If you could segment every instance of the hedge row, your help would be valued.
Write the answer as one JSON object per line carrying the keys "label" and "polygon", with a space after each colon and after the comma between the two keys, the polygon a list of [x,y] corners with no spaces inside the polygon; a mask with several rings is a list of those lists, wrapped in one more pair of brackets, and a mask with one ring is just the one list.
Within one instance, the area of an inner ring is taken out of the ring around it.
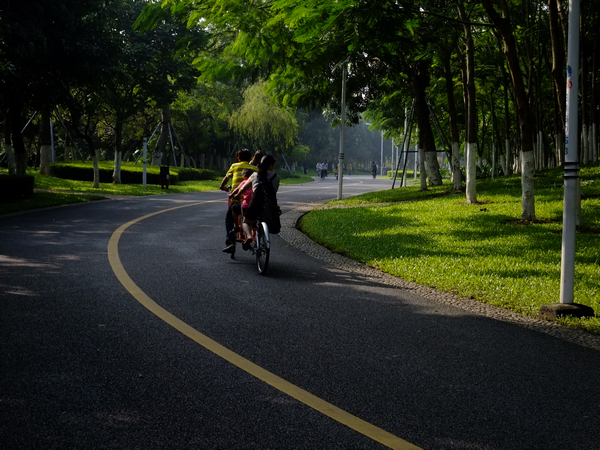
{"label": "hedge row", "polygon": [[[54,177],[80,181],[93,181],[93,168],[90,166],[85,166],[61,163],[51,165],[51,172]],[[222,175],[218,172],[210,170],[187,168],[181,168],[170,167],[169,172],[171,185],[180,181],[199,180],[206,180],[219,179]],[[143,168],[131,168],[126,166],[121,168],[121,180],[122,184],[142,184]],[[147,184],[153,184],[160,185],[160,176],[159,167],[151,166],[147,171]],[[99,167],[100,183],[112,183],[112,169]]]}
{"label": "hedge row", "polygon": [[0,177],[0,202],[6,202],[26,198],[32,198],[34,191],[34,177],[29,175],[6,175],[2,174]]}
{"label": "hedge row", "polygon": [[216,171],[205,169],[182,168],[177,170],[180,181],[191,181],[208,180],[221,179],[224,175],[221,173]]}
{"label": "hedge row", "polygon": [[[51,166],[51,174],[58,178],[80,181],[93,181],[93,167],[78,166],[69,164],[58,163]],[[121,172],[121,184],[143,184],[143,174],[142,169],[132,170],[126,167],[122,167]],[[147,171],[147,183],[160,185],[160,175],[157,167]],[[99,168],[100,183],[112,183],[112,177],[113,169]],[[176,172],[170,171],[170,184],[174,184],[178,182],[178,177]]]}

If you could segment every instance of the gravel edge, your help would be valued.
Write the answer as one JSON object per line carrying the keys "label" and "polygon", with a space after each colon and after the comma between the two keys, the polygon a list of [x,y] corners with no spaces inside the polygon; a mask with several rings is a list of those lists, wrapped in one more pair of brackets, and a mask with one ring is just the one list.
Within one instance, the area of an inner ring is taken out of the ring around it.
{"label": "gravel edge", "polygon": [[297,223],[301,217],[320,204],[312,203],[298,206],[280,216],[282,227],[279,235],[292,246],[315,258],[319,259],[338,269],[368,277],[388,286],[402,288],[412,293],[440,303],[450,305],[472,313],[509,323],[522,327],[544,333],[562,340],[596,350],[600,350],[600,336],[564,326],[554,322],[535,318],[452,294],[403,280],[330,251],[310,239],[297,228]]}

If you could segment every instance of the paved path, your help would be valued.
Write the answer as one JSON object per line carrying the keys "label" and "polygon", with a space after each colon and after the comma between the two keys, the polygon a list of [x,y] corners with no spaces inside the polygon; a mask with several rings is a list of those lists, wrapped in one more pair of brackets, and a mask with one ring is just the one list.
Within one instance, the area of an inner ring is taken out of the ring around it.
{"label": "paved path", "polygon": [[[361,449],[392,448],[459,449],[598,449],[597,430],[600,423],[600,354],[589,339],[577,344],[550,334],[548,323],[522,320],[498,310],[397,280],[320,249],[289,226],[274,241],[268,277],[258,276],[251,256],[240,252],[235,261],[220,252],[223,242],[223,194],[199,193],[92,203],[0,218],[0,449],[84,449],[93,448],[146,449]],[[308,207],[335,196],[335,179],[306,185],[282,187],[280,199],[286,212],[283,223],[290,225]],[[384,181],[351,177],[344,191],[349,194],[388,186]]]}

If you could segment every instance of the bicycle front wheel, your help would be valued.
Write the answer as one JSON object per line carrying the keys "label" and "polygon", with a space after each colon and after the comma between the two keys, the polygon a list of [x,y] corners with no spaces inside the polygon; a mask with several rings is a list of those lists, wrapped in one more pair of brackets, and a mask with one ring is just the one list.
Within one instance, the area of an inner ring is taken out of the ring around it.
{"label": "bicycle front wheel", "polygon": [[255,255],[259,274],[265,275],[268,267],[269,262],[270,248],[270,239],[268,227],[265,222],[259,222],[257,227]]}

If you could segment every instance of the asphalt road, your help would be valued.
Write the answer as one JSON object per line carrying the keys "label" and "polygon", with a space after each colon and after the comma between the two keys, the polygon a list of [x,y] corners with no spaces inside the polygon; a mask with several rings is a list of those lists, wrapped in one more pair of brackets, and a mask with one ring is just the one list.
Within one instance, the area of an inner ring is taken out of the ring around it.
{"label": "asphalt road", "polygon": [[[269,275],[259,276],[252,257],[239,249],[235,261],[223,254],[225,194],[211,192],[96,202],[0,218],[0,449],[376,449],[388,446],[401,449],[600,449],[600,353],[547,335],[448,306],[328,265],[287,244],[280,236],[273,237]],[[278,195],[284,211],[304,203],[335,198],[337,183],[330,178],[310,184],[282,187]],[[389,187],[389,181],[352,176],[345,179],[344,195]]]}

